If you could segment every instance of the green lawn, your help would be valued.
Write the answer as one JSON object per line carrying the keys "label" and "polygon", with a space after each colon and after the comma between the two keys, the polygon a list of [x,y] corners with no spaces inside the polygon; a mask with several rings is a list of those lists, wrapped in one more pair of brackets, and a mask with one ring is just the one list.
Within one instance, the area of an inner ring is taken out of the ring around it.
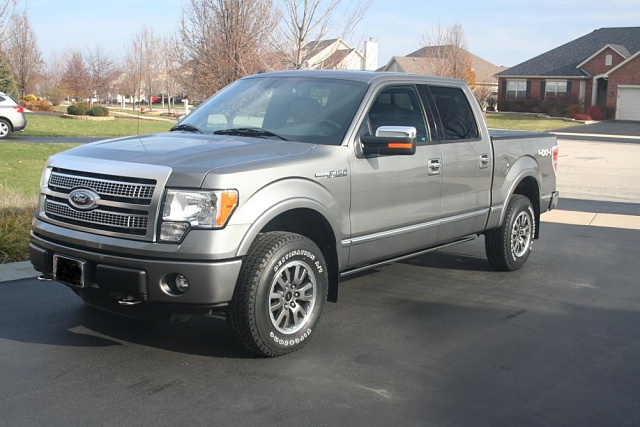
{"label": "green lawn", "polygon": [[533,131],[547,131],[560,129],[569,127],[580,126],[580,122],[565,121],[557,119],[541,118],[536,115],[508,113],[489,113],[485,115],[487,124],[489,128],[498,129],[520,130]]}
{"label": "green lawn", "polygon": [[60,143],[0,142],[0,148],[2,152],[0,159],[0,188],[3,198],[9,193],[28,198],[35,198],[38,193],[38,187],[41,174],[45,164],[49,156],[77,145],[78,144]]}
{"label": "green lawn", "polygon": [[172,127],[174,123],[164,121],[128,119],[129,118],[116,118],[111,121],[103,121],[81,120],[72,119],[55,116],[37,115],[27,114],[27,126],[24,131],[18,134],[25,137],[31,136],[38,137],[112,137],[161,132],[167,131]]}

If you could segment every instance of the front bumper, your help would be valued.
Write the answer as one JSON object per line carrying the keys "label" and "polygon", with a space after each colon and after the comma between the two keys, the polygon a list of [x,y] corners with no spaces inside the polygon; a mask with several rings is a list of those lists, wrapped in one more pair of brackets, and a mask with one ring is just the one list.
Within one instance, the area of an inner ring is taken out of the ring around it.
{"label": "front bumper", "polygon": [[[150,304],[179,308],[183,312],[193,307],[195,313],[204,307],[225,306],[232,298],[242,261],[238,259],[213,261],[173,259],[156,259],[127,255],[121,256],[90,249],[74,247],[49,240],[32,233],[32,240],[29,247],[31,261],[35,269],[49,276],[53,276],[53,255],[57,254],[84,261],[84,286],[67,285],[82,296],[89,295],[98,296],[105,299],[121,301],[127,300]],[[181,294],[171,293],[168,284],[178,274],[184,275],[189,281],[189,289]]]}

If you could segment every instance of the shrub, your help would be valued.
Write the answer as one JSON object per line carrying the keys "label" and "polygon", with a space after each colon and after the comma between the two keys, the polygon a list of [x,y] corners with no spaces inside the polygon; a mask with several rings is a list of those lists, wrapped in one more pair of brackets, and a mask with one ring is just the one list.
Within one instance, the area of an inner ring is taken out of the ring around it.
{"label": "shrub", "polygon": [[69,106],[67,109],[67,113],[71,115],[87,115],[89,111],[89,105],[85,103],[77,103],[79,104]]}
{"label": "shrub", "polygon": [[28,95],[24,100],[21,101],[21,105],[31,111],[52,112],[53,108],[52,104],[47,101],[43,100],[39,100],[31,101],[27,99]]}
{"label": "shrub", "polygon": [[566,111],[569,115],[577,113],[584,113],[584,109],[582,104],[571,104],[567,106]]}
{"label": "shrub", "polygon": [[605,120],[605,115],[602,110],[598,105],[591,105],[593,106],[589,106],[586,110],[586,114],[588,114],[592,119],[593,120]]}
{"label": "shrub", "polygon": [[105,117],[109,115],[109,109],[105,107],[97,106],[92,108],[91,108],[88,113],[89,116],[100,117]]}
{"label": "shrub", "polygon": [[29,94],[25,96],[24,100],[28,102],[34,102],[38,100],[38,99],[35,95],[31,94]]}

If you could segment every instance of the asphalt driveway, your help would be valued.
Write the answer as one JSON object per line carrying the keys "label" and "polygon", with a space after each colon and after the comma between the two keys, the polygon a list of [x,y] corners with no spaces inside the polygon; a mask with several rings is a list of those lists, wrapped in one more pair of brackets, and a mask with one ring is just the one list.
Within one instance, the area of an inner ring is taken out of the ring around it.
{"label": "asphalt driveway", "polygon": [[568,134],[588,136],[611,137],[631,137],[640,139],[640,121],[609,120],[590,124],[580,125],[573,127],[558,129],[551,132],[557,133],[559,137],[564,137]]}

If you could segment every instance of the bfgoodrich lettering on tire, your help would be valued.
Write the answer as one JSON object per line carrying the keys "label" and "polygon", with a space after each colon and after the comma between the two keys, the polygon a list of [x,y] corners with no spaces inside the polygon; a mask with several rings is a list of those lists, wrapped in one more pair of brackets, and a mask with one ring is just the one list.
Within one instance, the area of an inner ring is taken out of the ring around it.
{"label": "bfgoodrich lettering on tire", "polygon": [[498,270],[507,271],[517,270],[523,266],[528,258],[531,251],[534,239],[536,226],[534,210],[530,201],[527,197],[520,195],[514,195],[508,205],[503,223],[499,228],[485,233],[485,249],[489,263]]}
{"label": "bfgoodrich lettering on tire", "polygon": [[304,346],[315,333],[326,298],[328,283],[326,263],[319,248],[309,239],[298,234],[282,232],[270,232],[259,235],[252,245],[245,259],[228,313],[228,322],[240,342],[249,350],[260,355],[272,357],[283,355],[297,350]]}

